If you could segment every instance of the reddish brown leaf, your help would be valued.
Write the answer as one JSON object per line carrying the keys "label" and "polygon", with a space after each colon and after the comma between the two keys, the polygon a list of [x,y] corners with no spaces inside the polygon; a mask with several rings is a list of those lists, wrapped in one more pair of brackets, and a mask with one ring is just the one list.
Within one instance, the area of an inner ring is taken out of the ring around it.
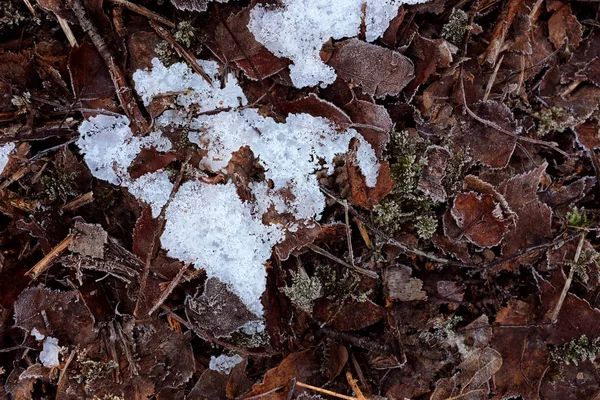
{"label": "reddish brown leaf", "polygon": [[[269,400],[287,400],[292,378],[304,383],[309,383],[313,381],[315,376],[314,372],[320,369],[320,363],[317,357],[318,352],[311,349],[302,351],[290,354],[282,361],[280,365],[266,372],[262,383],[254,385],[251,392],[244,396],[242,399],[260,395],[263,395],[259,398]],[[303,393],[303,389],[296,387],[295,393]],[[276,392],[272,390],[279,388],[283,389]]]}
{"label": "reddish brown leaf", "polygon": [[354,99],[355,100],[344,106],[344,111],[348,113],[353,123],[358,124],[355,128],[373,148],[377,156],[381,157],[390,139],[390,133],[393,127],[392,121],[387,111],[383,106],[367,101]]}
{"label": "reddish brown leaf", "polygon": [[491,195],[483,195],[472,192],[459,194],[455,199],[451,210],[451,214],[462,233],[469,241],[481,247],[489,247],[498,245],[501,241],[507,229],[508,225],[506,220],[503,216],[502,210],[498,202],[495,201]]}
{"label": "reddish brown leaf", "polygon": [[80,46],[72,48],[69,57],[68,66],[74,97],[79,100],[94,100],[103,98],[112,97],[115,93],[115,88],[107,67],[102,58],[94,46],[84,42]]}
{"label": "reddish brown leaf", "polygon": [[342,331],[356,331],[377,323],[385,317],[386,313],[384,309],[370,300],[361,301],[350,299],[340,308],[338,303],[334,301],[326,299],[320,299],[315,302],[313,309],[313,315],[318,318],[324,321],[328,321],[328,325],[335,329]]}
{"label": "reddish brown leaf", "polygon": [[507,234],[503,246],[503,255],[514,255],[520,250],[544,243],[552,237],[551,226],[551,222],[552,210],[545,204],[539,201],[537,195],[537,190],[543,174],[547,166],[545,162],[542,166],[523,174],[515,176],[502,183],[499,188],[499,192],[504,196],[508,204],[517,216],[516,227],[512,229]]}
{"label": "reddish brown leaf", "polygon": [[357,39],[350,39],[336,44],[335,49],[329,63],[336,71],[339,77],[349,82],[354,82],[360,85],[366,93],[379,97],[398,94],[414,77],[414,67],[410,59],[397,52],[364,42]]}
{"label": "reddish brown leaf", "polygon": [[382,200],[387,195],[392,191],[395,183],[394,179],[391,177],[389,165],[387,162],[382,162],[380,165],[379,173],[376,186],[373,188],[367,187],[365,178],[360,171],[360,169],[349,160],[347,164],[348,173],[350,180],[350,184],[353,202],[362,207],[371,208]]}
{"label": "reddish brown leaf", "polygon": [[[470,152],[475,158],[478,161],[493,168],[504,168],[508,163],[516,145],[516,139],[477,121],[467,114],[459,117],[458,122],[451,131],[452,139],[456,145]],[[516,125],[511,111],[503,104],[493,101],[475,103],[470,107],[475,114],[479,117],[491,121],[505,129],[512,132],[516,131]]]}
{"label": "reddish brown leaf", "polygon": [[579,45],[583,33],[581,25],[573,14],[570,5],[566,4],[556,11],[548,21],[549,38],[557,49],[560,48],[566,40],[569,45],[576,47]]}

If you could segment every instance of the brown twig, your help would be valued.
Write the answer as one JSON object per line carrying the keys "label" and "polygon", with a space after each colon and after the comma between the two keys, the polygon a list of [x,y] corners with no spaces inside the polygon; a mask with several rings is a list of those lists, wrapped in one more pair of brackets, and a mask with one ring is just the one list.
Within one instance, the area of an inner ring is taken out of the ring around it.
{"label": "brown twig", "polygon": [[483,97],[483,102],[487,101],[496,78],[498,72],[503,60],[504,56],[505,55],[502,55],[499,60],[498,60],[494,69],[493,72],[490,77]]}
{"label": "brown twig", "polygon": [[67,21],[59,15],[55,14],[61,28],[65,34],[68,40],[71,47],[77,47],[78,43]]}
{"label": "brown twig", "polygon": [[91,203],[93,200],[93,193],[94,192],[90,191],[77,197],[71,201],[61,207],[62,212],[63,211],[73,211],[82,206]]}
{"label": "brown twig", "polygon": [[325,250],[320,247],[313,244],[308,244],[310,245],[306,246],[316,253],[324,256],[342,265],[359,273],[370,277],[375,279],[379,279],[379,278],[376,272],[368,270],[349,264],[348,263]]}
{"label": "brown twig", "polygon": [[57,258],[65,252],[71,242],[73,238],[70,233],[66,238],[55,247],[32,268],[24,274],[27,276],[31,276],[33,280],[38,277],[43,273],[50,268]]}
{"label": "brown twig", "polygon": [[[568,276],[556,305],[552,312],[550,319],[553,325],[557,322],[559,314],[572,282],[574,275],[575,270],[575,266],[572,265],[569,272]],[[580,233],[580,238],[573,261],[574,265],[578,262],[581,255],[584,243],[586,232]]]}
{"label": "brown twig", "polygon": [[329,396],[337,397],[338,399],[353,400],[361,400],[357,397],[352,397],[337,393],[330,390],[324,389],[320,389],[322,388],[318,387],[297,381],[295,385],[306,389],[314,390],[316,392],[325,394]]}
{"label": "brown twig", "polygon": [[159,227],[154,234],[151,247],[146,257],[140,283],[140,285],[137,296],[136,303],[133,314],[136,318],[140,317],[139,312],[140,312],[141,302],[145,295],[145,290],[149,274],[151,262],[159,248],[159,239],[164,229],[166,222],[166,220],[164,216],[168,207],[172,201],[182,182],[184,171],[189,161],[189,158],[181,164],[180,170],[172,189],[169,198],[162,208],[158,218],[160,222]]}
{"label": "brown twig", "polygon": [[503,13],[500,17],[494,29],[490,42],[486,51],[482,56],[482,62],[486,62],[489,64],[494,65],[500,53],[503,49],[506,36],[513,21],[522,3],[522,0],[509,0],[508,5]]}
{"label": "brown twig", "polygon": [[197,73],[211,86],[213,86],[213,82],[196,60],[196,58],[179,44],[171,34],[163,27],[159,25],[155,22],[153,20],[149,20],[149,23],[158,35],[170,44],[180,56],[186,60],[191,66],[193,70]]}
{"label": "brown twig", "polygon": [[348,383],[359,400],[366,400],[366,399],[362,392],[357,383],[357,380],[353,378],[351,373],[348,369],[348,371],[346,371],[346,378]]}
{"label": "brown twig", "polygon": [[140,132],[147,132],[149,125],[138,106],[135,98],[132,93],[132,90],[126,82],[125,76],[121,68],[114,62],[115,58],[104,40],[93,23],[87,15],[81,0],[72,0],[72,9],[82,29],[87,33],[109,70],[112,79],[116,89],[117,96],[125,113],[132,121]]}
{"label": "brown twig", "polygon": [[148,18],[149,19],[159,22],[164,25],[168,26],[172,28],[176,28],[176,24],[168,19],[144,7],[130,2],[126,0],[108,0],[113,3],[119,4],[132,11]]}
{"label": "brown twig", "polygon": [[148,311],[148,315],[152,315],[166,300],[175,288],[180,282],[184,274],[187,270],[191,263],[187,263],[180,269],[175,277],[169,284],[161,294],[155,305]]}

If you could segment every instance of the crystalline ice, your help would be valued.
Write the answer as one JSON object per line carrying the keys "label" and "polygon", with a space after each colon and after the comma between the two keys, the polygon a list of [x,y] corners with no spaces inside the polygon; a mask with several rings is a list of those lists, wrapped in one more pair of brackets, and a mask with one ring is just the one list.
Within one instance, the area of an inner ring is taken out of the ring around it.
{"label": "crystalline ice", "polygon": [[242,357],[236,354],[237,355],[229,356],[225,355],[221,355],[217,357],[212,356],[209,363],[209,368],[216,371],[228,375],[234,367],[238,364],[243,361]]}

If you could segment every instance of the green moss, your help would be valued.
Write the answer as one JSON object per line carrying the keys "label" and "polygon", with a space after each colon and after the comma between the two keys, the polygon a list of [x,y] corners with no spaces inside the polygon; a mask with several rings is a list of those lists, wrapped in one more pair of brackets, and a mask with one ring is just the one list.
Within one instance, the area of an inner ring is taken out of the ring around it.
{"label": "green moss", "polygon": [[177,61],[176,55],[170,45],[167,41],[162,40],[155,46],[154,51],[158,59],[166,66],[170,66]]}
{"label": "green moss", "polygon": [[255,348],[264,347],[269,344],[269,336],[265,329],[265,331],[251,335],[247,335],[240,331],[232,332],[231,337],[232,343],[239,347],[244,348]]}
{"label": "green moss", "polygon": [[569,365],[571,363],[576,365],[587,360],[594,361],[600,352],[600,338],[596,338],[590,342],[586,335],[582,335],[581,337],[574,339],[551,352],[551,359],[556,365],[565,364]]}
{"label": "green moss", "polygon": [[545,108],[533,113],[532,115],[536,121],[537,129],[537,135],[541,137],[549,133],[558,132],[560,133],[575,126],[580,122],[572,115],[565,110],[559,107],[554,107],[550,108]]}
{"label": "green moss", "polygon": [[412,136],[406,132],[393,132],[388,149],[388,157],[391,173],[396,182],[393,190],[382,202],[374,207],[375,221],[381,229],[389,233],[397,232],[405,223],[411,223],[419,236],[423,238],[430,238],[437,226],[437,219],[433,211],[434,203],[429,196],[418,190],[418,183],[423,167],[427,165],[427,160],[423,155],[428,145],[419,138]]}
{"label": "green moss", "polygon": [[456,45],[460,45],[461,44],[465,34],[470,28],[468,24],[469,20],[468,14],[464,11],[459,9],[453,9],[448,22],[443,26],[441,35],[450,42]]}
{"label": "green moss", "polygon": [[588,225],[590,221],[588,220],[586,210],[583,208],[579,208],[575,206],[570,210],[566,214],[565,218],[567,226],[571,227],[582,228]]}

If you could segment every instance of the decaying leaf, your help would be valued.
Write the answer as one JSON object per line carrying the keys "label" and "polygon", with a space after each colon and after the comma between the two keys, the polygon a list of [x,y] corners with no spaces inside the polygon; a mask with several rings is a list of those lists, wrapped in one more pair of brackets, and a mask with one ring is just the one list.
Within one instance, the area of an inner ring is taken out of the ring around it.
{"label": "decaying leaf", "polygon": [[256,319],[256,318],[241,301],[238,296],[228,290],[227,286],[216,278],[211,278],[206,281],[204,294],[197,298],[189,297],[186,302],[186,313],[195,328],[203,332],[207,331],[212,333],[216,337],[227,337],[249,322]]}
{"label": "decaying leaf", "polygon": [[366,93],[379,97],[398,94],[414,77],[414,67],[410,59],[397,52],[354,39],[350,39],[336,44],[335,49],[328,64],[336,70],[339,77],[347,81],[359,84]]}
{"label": "decaying leaf", "polygon": [[[516,145],[516,139],[510,136],[473,119],[470,115],[466,115],[458,117],[458,122],[451,131],[452,139],[457,146],[472,154],[476,160],[492,168],[502,168],[506,166],[511,157]],[[516,126],[513,115],[509,108],[503,104],[493,101],[475,103],[469,107],[479,117],[490,121],[511,132],[515,132]]]}
{"label": "decaying leaf", "polygon": [[560,48],[566,40],[570,46],[576,47],[579,45],[583,33],[581,25],[575,16],[574,16],[570,5],[565,4],[556,11],[548,21],[549,38],[557,49]]}
{"label": "decaying leaf", "polygon": [[108,241],[108,234],[101,226],[92,224],[87,224],[79,221],[74,224],[73,238],[69,245],[69,250],[82,255],[100,259],[104,257],[104,246]]}
{"label": "decaying leaf", "polygon": [[427,159],[427,163],[424,167],[418,182],[418,188],[432,198],[432,200],[439,202],[444,202],[447,196],[446,191],[442,183],[446,173],[446,167],[451,155],[448,149],[440,146],[429,146],[426,151],[425,156]]}
{"label": "decaying leaf", "polygon": [[461,232],[468,240],[477,245],[483,247],[490,247],[498,245],[502,240],[508,228],[508,224],[504,216],[499,203],[495,201],[491,195],[485,194],[484,195],[473,192],[459,194],[455,199],[451,210],[451,214]]}
{"label": "decaying leaf", "polygon": [[425,300],[427,296],[426,292],[422,290],[423,282],[416,278],[411,278],[412,270],[406,266],[389,267],[387,270],[384,277],[384,283],[387,297],[392,300],[405,301]]}

